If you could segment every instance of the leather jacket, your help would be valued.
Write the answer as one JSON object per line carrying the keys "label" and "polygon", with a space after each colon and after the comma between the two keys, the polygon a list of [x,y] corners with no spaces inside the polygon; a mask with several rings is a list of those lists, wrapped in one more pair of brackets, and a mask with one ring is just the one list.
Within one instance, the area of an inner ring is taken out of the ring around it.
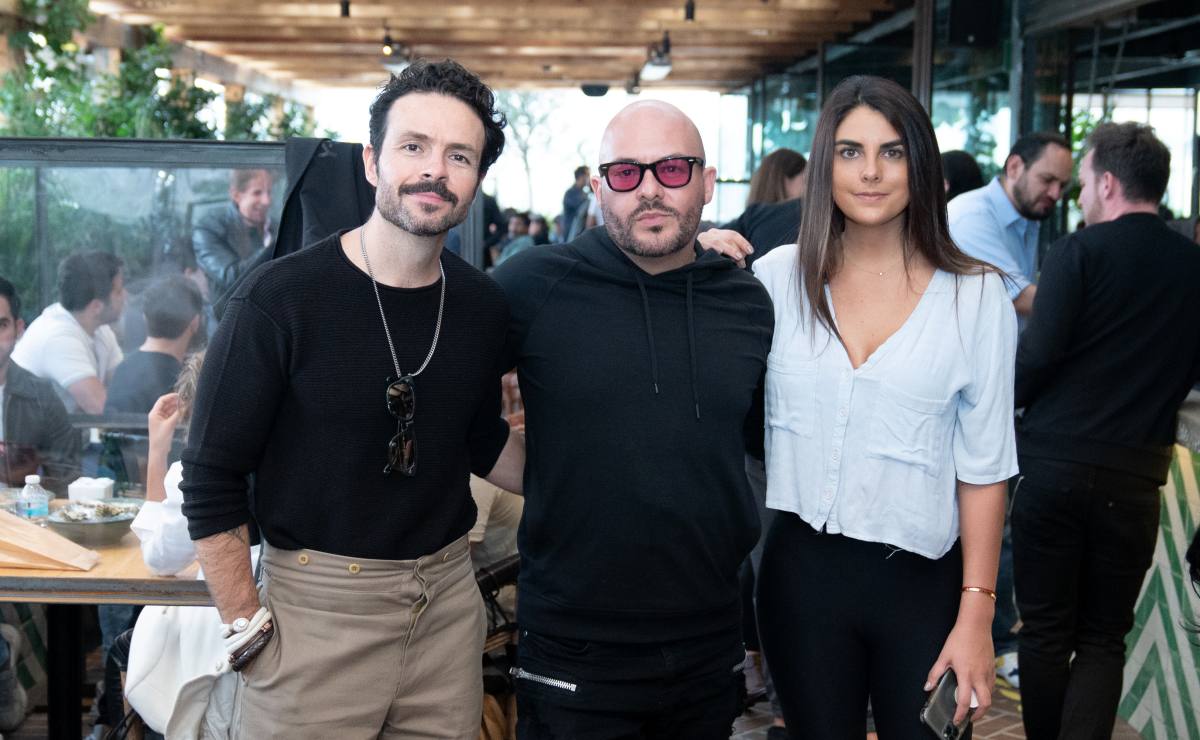
{"label": "leather jacket", "polygon": [[192,234],[193,248],[198,265],[207,274],[213,298],[224,295],[240,278],[270,257],[270,222],[259,228],[246,225],[234,202],[230,201],[222,207],[212,208],[197,221]]}

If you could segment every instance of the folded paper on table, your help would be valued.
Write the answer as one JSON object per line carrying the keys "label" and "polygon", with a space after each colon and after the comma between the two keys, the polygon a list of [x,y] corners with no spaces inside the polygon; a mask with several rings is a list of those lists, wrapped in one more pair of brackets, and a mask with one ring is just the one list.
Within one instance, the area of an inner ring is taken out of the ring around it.
{"label": "folded paper on table", "polygon": [[114,481],[109,478],[99,478],[81,477],[68,485],[68,499],[73,501],[92,500],[98,500],[112,496]]}
{"label": "folded paper on table", "polygon": [[90,570],[99,560],[99,553],[84,548],[54,532],[4,511],[0,511],[0,567],[50,569]]}

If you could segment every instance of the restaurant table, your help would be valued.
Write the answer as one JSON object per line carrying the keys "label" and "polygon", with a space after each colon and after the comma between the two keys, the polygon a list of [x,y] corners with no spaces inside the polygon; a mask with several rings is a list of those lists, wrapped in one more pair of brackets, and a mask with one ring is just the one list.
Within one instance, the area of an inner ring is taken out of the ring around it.
{"label": "restaurant table", "polygon": [[101,604],[208,606],[211,602],[205,581],[195,579],[195,564],[189,573],[179,577],[161,577],[153,575],[143,562],[139,542],[131,531],[116,545],[93,548],[101,555],[98,564],[88,571],[0,568],[0,601],[47,604],[47,629],[49,732],[51,740],[77,739],[81,737],[82,687],[85,678],[81,612],[86,605]]}

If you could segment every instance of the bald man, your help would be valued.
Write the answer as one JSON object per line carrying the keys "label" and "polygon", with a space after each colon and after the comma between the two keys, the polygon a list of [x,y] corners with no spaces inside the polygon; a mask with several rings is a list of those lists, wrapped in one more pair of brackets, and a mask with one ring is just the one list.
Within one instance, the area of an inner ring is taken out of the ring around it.
{"label": "bald man", "polygon": [[742,658],[737,569],[758,537],[759,522],[742,463],[747,446],[761,445],[762,418],[752,413],[761,394],[773,323],[772,305],[761,285],[727,258],[702,250],[696,240],[701,211],[713,194],[716,172],[705,164],[705,150],[696,127],[680,110],[659,101],[631,104],[614,118],[605,132],[593,187],[603,210],[605,224],[560,247],[522,252],[493,273],[512,303],[507,358],[517,368],[526,411],[525,513],[518,539],[522,560],[518,600],[521,631],[517,682],[520,738],[728,738],[737,710]]}

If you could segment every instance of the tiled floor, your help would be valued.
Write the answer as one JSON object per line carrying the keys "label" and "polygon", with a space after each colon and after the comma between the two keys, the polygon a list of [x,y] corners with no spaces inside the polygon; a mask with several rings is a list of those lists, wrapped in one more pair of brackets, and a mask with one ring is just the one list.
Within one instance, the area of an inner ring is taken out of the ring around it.
{"label": "tiled floor", "polygon": [[[994,697],[993,706],[987,715],[975,725],[974,740],[1024,740],[1025,736],[1021,721],[1019,697],[1016,691],[1005,687],[1000,689]],[[763,740],[771,723],[766,703],[758,703],[735,723],[734,740]],[[1123,721],[1119,719],[1112,740],[1141,740],[1141,736]]]}

